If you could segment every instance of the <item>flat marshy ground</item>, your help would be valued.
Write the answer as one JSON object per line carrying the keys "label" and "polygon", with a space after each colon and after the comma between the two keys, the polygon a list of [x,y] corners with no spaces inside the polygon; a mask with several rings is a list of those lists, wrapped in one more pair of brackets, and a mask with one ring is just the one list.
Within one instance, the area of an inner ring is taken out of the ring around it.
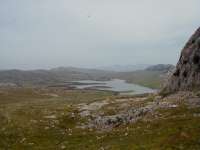
{"label": "flat marshy ground", "polygon": [[[162,98],[156,95],[152,95],[140,97],[128,97],[117,96],[111,92],[88,90],[65,90],[61,88],[50,88],[46,89],[36,88],[14,88],[12,89],[0,89],[0,150],[8,149],[15,150],[21,150],[25,149],[30,150],[53,150],[57,149],[76,150],[119,150],[123,149],[138,150],[158,150],[175,149],[196,150],[200,150],[200,99],[198,93],[178,93],[165,98]],[[130,110],[137,110],[130,114],[130,116],[126,114]],[[131,117],[132,121],[128,122],[126,116]],[[115,121],[117,116],[119,122]],[[94,121],[100,118],[99,121]]]}

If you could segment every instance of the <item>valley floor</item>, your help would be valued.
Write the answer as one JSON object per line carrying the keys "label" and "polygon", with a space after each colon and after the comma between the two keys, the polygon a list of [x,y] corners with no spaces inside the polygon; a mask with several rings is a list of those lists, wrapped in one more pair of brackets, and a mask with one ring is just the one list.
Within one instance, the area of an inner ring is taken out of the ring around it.
{"label": "valley floor", "polygon": [[200,150],[200,94],[197,92],[181,92],[163,98],[155,94],[139,96],[119,96],[111,92],[88,90],[67,90],[60,88],[19,88],[5,89],[1,88],[0,93],[0,150],[53,150],[57,149],[64,150],[174,150]]}

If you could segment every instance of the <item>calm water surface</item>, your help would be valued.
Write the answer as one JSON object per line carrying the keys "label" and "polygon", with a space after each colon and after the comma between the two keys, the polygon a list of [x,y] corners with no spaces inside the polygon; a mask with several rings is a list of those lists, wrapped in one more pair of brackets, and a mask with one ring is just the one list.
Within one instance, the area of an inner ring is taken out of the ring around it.
{"label": "calm water surface", "polygon": [[157,91],[150,88],[142,86],[136,84],[132,84],[128,83],[124,80],[116,79],[112,79],[114,80],[106,81],[96,81],[90,80],[74,81],[77,83],[84,83],[84,85],[77,85],[75,84],[74,86],[79,89],[91,88],[99,90],[106,90],[118,92],[121,92],[121,94],[137,94],[152,93]]}

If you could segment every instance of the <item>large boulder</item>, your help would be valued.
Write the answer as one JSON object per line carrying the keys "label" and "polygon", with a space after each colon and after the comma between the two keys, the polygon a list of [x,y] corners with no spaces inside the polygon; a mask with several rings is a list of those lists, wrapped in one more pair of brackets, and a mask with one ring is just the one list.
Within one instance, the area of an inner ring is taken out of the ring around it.
{"label": "large boulder", "polygon": [[168,92],[168,93],[177,91],[182,90],[190,90],[196,88],[200,88],[200,26],[195,33],[194,33],[186,44],[181,53],[181,55],[176,67],[171,75],[168,80],[163,90],[164,92]]}

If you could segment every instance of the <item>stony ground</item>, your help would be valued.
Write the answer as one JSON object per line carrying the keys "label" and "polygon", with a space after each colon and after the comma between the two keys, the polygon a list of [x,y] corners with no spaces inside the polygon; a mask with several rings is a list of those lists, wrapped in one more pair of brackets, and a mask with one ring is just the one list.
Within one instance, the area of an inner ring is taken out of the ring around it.
{"label": "stony ground", "polygon": [[190,150],[200,150],[200,94],[197,92],[181,92],[170,95],[164,98],[155,94],[154,95],[138,96],[133,97],[129,96],[117,96],[110,92],[88,90],[84,91],[57,89],[0,89],[0,150],[53,150],[58,149],[75,150],[152,150],[181,149]]}

